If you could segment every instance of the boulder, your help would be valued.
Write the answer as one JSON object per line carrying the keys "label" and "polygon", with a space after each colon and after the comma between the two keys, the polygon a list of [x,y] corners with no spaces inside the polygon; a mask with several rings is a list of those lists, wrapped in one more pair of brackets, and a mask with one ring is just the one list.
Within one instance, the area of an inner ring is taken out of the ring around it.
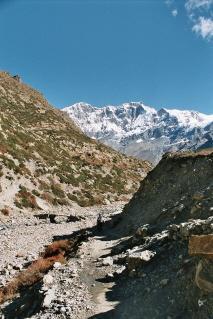
{"label": "boulder", "polygon": [[45,308],[49,308],[51,304],[55,297],[55,289],[52,288],[52,289],[47,290],[46,295],[45,293],[45,298],[44,298],[42,306]]}
{"label": "boulder", "polygon": [[169,281],[169,279],[165,278],[166,279],[162,279],[160,282],[160,286],[163,287],[167,285]]}
{"label": "boulder", "polygon": [[154,257],[156,253],[152,251],[148,250],[143,250],[145,251],[133,251],[132,253],[130,252],[128,257],[127,259],[128,265],[128,269],[131,270],[136,268],[140,265],[148,262]]}
{"label": "boulder", "polygon": [[213,259],[213,234],[208,234],[210,235],[199,235],[201,236],[195,235],[190,237],[189,242],[189,254],[193,256],[201,256],[209,259]]}
{"label": "boulder", "polygon": [[135,235],[143,238],[147,236],[149,227],[149,224],[147,224],[142,226],[141,226],[137,229],[135,234],[137,234]]}
{"label": "boulder", "polygon": [[102,265],[105,266],[112,266],[113,264],[113,258],[109,256],[109,257],[104,258],[102,262]]}
{"label": "boulder", "polygon": [[50,274],[46,274],[43,278],[43,282],[45,286],[51,286],[52,285],[54,280],[52,276]]}
{"label": "boulder", "polygon": [[55,262],[53,267],[55,268],[53,269],[57,269],[61,268],[62,264],[59,262]]}
{"label": "boulder", "polygon": [[204,258],[200,260],[196,268],[195,282],[198,287],[203,291],[206,293],[212,293],[213,291],[213,264],[212,260],[206,259]]}

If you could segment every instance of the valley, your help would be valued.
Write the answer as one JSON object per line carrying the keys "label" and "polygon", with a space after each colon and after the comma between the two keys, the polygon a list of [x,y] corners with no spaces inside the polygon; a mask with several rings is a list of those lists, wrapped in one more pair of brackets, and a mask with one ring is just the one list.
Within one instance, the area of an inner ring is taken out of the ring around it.
{"label": "valley", "polygon": [[213,319],[213,24],[213,0],[0,0],[0,270],[0,319]]}
{"label": "valley", "polygon": [[[42,94],[5,72],[0,72],[0,243],[1,247],[0,270],[0,319],[7,319],[130,319],[190,319],[211,319],[213,311],[213,234],[213,147],[199,147],[206,138],[202,133],[212,120],[211,116],[186,114],[185,120],[190,127],[194,121],[203,123],[198,130],[202,136],[202,141],[186,151],[167,152],[162,148],[160,157],[156,157],[155,163],[127,156],[85,135],[69,116],[49,104]],[[122,112],[139,113],[146,117],[146,123],[149,127],[150,112],[159,124],[156,111],[142,105],[122,105]],[[176,121],[173,116],[162,124],[170,129]],[[106,108],[104,112],[112,114],[115,110]],[[211,143],[211,130],[207,135]],[[122,122],[126,128],[125,117]],[[85,106],[93,113],[90,106]]]}
{"label": "valley", "polygon": [[[108,226],[102,233],[96,231],[96,223],[97,217],[100,212],[103,214],[105,222],[109,221],[111,217],[116,216],[122,209],[124,203],[118,203],[108,207],[95,207],[91,209],[82,209],[77,215],[79,221],[68,223],[62,221],[52,225],[49,220],[43,221],[39,221],[36,217],[24,216],[13,219],[12,227],[7,219],[7,227],[1,230],[1,238],[0,240],[4,255],[1,259],[1,269],[6,269],[1,274],[1,282],[5,283],[8,282],[18,274],[26,269],[28,264],[38,259],[45,245],[51,244],[54,240],[75,238],[80,231],[88,233],[82,241],[76,254],[70,256],[65,263],[59,263],[43,277],[43,287],[47,281],[46,287],[42,290],[42,283],[39,279],[40,284],[36,282],[31,286],[23,286],[19,297],[13,297],[13,301],[7,301],[0,311],[2,318],[9,318],[20,319],[29,317],[32,318],[65,318],[64,309],[66,309],[66,317],[70,316],[76,318],[88,318],[95,313],[110,310],[114,306],[105,299],[105,292],[109,284],[98,281],[112,271],[121,267],[102,264],[102,258],[98,258],[108,253],[115,242],[104,237],[110,231],[111,227],[107,230]],[[31,298],[36,298],[33,307]],[[9,246],[7,241],[10,240]],[[53,295],[50,294],[54,291]]]}
{"label": "valley", "polygon": [[[1,260],[1,281],[6,284],[19,273],[24,271],[28,264],[38,259],[45,246],[56,243],[61,240],[72,240],[83,235],[75,251],[68,254],[65,261],[54,263],[50,270],[42,275],[37,283],[22,287],[18,295],[2,304],[2,318],[20,319],[25,318],[41,319],[54,318],[100,319],[119,318],[125,319],[156,318],[211,318],[213,304],[212,295],[212,225],[213,197],[212,178],[213,152],[209,150],[196,153],[185,153],[165,156],[160,163],[141,184],[140,188],[129,203],[115,203],[111,205],[89,208],[69,209],[69,216],[73,217],[71,222],[59,216],[54,220],[37,218],[37,213],[32,216],[25,214],[18,216],[6,217],[2,226],[0,242],[6,254]],[[207,243],[199,248],[195,242],[192,256],[189,247],[191,241],[197,238],[205,239],[206,235]],[[97,218],[100,212],[103,218],[102,230],[97,228]],[[164,187],[168,188],[170,195],[169,202]],[[181,171],[185,170],[185,181]],[[147,214],[141,213],[146,208]],[[36,301],[32,305],[32,297]],[[203,267],[198,271],[198,265]],[[184,192],[182,182],[186,188]],[[170,178],[170,184],[166,181]]]}

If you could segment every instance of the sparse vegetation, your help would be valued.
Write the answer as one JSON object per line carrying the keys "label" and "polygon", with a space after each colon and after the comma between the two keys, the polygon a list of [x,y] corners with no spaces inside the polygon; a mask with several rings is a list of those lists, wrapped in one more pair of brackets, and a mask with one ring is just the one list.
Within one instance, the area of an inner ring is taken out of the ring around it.
{"label": "sparse vegetation", "polygon": [[63,190],[61,189],[61,185],[59,184],[52,184],[51,187],[52,193],[56,196],[60,198],[65,198],[65,194]]}
{"label": "sparse vegetation", "polygon": [[41,194],[41,198],[43,199],[50,204],[54,204],[54,197],[48,192],[44,192]]}
{"label": "sparse vegetation", "polygon": [[28,191],[27,191],[26,187],[22,186],[20,186],[20,190],[19,191],[16,195],[15,204],[18,208],[30,208],[34,209],[39,208],[38,204],[37,204],[35,196]]}
{"label": "sparse vegetation", "polygon": [[69,203],[67,199],[63,198],[54,198],[53,201],[53,205],[59,205],[63,206],[64,205],[68,205]]}
{"label": "sparse vegetation", "polygon": [[40,192],[35,189],[33,191],[32,189],[32,194],[38,197],[40,197]]}
{"label": "sparse vegetation", "polygon": [[4,173],[3,174],[3,169],[4,168],[0,167],[0,178],[3,177]]}
{"label": "sparse vegetation", "polygon": [[52,268],[55,262],[65,263],[65,256],[70,250],[75,243],[71,241],[67,240],[61,240],[59,241],[54,241],[51,245],[47,246],[41,258],[33,262],[27,269],[23,271],[19,274],[10,282],[4,287],[0,289],[0,304],[14,297],[17,292],[22,288],[30,286],[40,280],[47,271]]}
{"label": "sparse vegetation", "polygon": [[[89,205],[93,205],[100,201],[103,203],[106,197],[105,192],[110,193],[112,198],[118,198],[125,190],[125,186],[127,182],[132,184],[131,191],[137,190],[141,176],[138,172],[142,169],[149,172],[150,166],[145,162],[129,158],[85,136],[65,114],[58,110],[51,107],[41,94],[28,86],[24,84],[20,83],[9,77],[4,72],[0,72],[0,79],[8,78],[0,83],[0,104],[1,124],[2,132],[0,132],[0,164],[12,172],[11,177],[20,178],[23,176],[34,184],[38,181],[39,183],[38,191],[42,193],[43,198],[46,197],[49,203],[58,204],[63,205],[68,199],[66,189],[69,184],[69,194],[76,189],[81,190],[81,195],[68,197],[82,206]],[[40,195],[34,191],[30,194],[29,190],[27,193],[21,192],[16,196],[16,204],[20,207],[36,207],[36,201],[35,197]],[[0,178],[4,172],[0,167]],[[50,176],[54,176],[54,182],[50,181]],[[89,188],[90,190],[90,195],[87,194]],[[28,163],[32,162],[32,168]]]}
{"label": "sparse vegetation", "polygon": [[1,213],[5,216],[9,216],[10,212],[10,211],[9,207],[5,207],[1,209]]}

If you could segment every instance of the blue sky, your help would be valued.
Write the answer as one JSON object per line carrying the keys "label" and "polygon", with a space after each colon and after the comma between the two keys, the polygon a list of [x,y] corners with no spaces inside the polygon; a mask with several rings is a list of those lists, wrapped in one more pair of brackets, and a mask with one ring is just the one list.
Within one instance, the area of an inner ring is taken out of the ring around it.
{"label": "blue sky", "polygon": [[208,113],[213,113],[213,23],[212,12],[213,0],[92,0],[67,0],[49,0],[0,0],[0,69],[20,74],[26,82],[38,89],[45,95],[52,104],[58,107],[63,107],[80,101],[84,101],[97,106],[133,101],[143,101],[147,104],[158,108],[163,107],[186,109],[195,109]]}

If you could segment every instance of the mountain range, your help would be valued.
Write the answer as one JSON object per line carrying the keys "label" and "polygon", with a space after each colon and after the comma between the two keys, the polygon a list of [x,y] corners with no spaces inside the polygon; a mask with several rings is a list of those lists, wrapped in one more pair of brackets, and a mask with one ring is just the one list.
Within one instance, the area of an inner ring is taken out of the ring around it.
{"label": "mountain range", "polygon": [[77,126],[81,128],[85,134],[92,138],[100,141],[125,154],[148,160],[154,164],[158,163],[164,153],[172,151],[193,150],[211,147],[213,146],[213,115],[207,115],[196,111],[171,109],[163,108],[159,110],[145,105],[143,102],[133,102],[127,103],[117,106],[107,106],[99,108],[83,102],[81,102],[64,108],[63,111],[67,113]]}
{"label": "mountain range", "polygon": [[[174,147],[181,149],[205,148],[212,145],[212,116],[196,112],[162,109],[158,111],[141,103],[130,103],[115,107],[96,108],[82,102],[66,109],[72,119],[64,112],[51,106],[41,93],[22,82],[18,76],[12,76],[6,72],[0,72],[0,245],[2,252],[0,260],[0,318],[11,319],[29,318],[34,319],[61,318],[90,319],[159,319],[163,318],[202,319],[212,318],[213,308],[213,250],[212,217],[213,207],[213,149],[161,154]],[[149,156],[155,164],[162,155],[162,159],[154,168],[149,162],[122,154],[99,141],[107,143],[118,149],[134,153],[138,156]]]}

